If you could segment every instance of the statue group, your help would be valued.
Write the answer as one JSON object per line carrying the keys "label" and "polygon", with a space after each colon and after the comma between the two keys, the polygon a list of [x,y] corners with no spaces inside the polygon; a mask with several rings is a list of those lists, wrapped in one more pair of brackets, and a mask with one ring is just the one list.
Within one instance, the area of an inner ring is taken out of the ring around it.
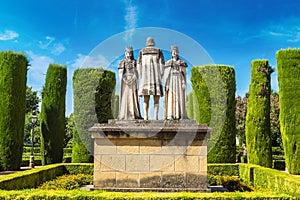
{"label": "statue group", "polygon": [[[141,115],[139,104],[138,97],[143,97],[144,101],[144,119],[148,121],[148,116],[150,96],[153,95],[154,105],[154,119],[158,121],[159,105],[160,97],[164,97],[164,119],[170,120],[187,119],[185,104],[186,102],[186,71],[187,63],[179,58],[178,46],[171,46],[171,59],[165,62],[162,50],[155,47],[155,43],[153,38],[149,37],[146,41],[146,47],[140,50],[138,57],[138,61],[135,61],[132,47],[127,47],[125,53],[124,59],[120,62],[118,66],[120,82],[120,94],[119,111],[118,120],[128,120],[143,119]],[[163,79],[164,81],[164,89],[163,86]]]}

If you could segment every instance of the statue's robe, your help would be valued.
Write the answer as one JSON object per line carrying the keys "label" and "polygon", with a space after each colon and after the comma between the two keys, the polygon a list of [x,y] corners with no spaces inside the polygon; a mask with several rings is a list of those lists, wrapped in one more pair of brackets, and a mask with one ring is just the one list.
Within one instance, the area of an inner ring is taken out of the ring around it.
{"label": "statue's robe", "polygon": [[186,109],[186,71],[187,65],[184,61],[179,59],[175,61],[175,60],[170,59],[172,60],[167,61],[165,65],[165,69],[164,73],[166,78],[165,79],[165,95],[164,114],[164,118],[167,119],[185,119],[187,118]]}
{"label": "statue's robe", "polygon": [[151,47],[146,47],[139,52],[138,61],[138,68],[140,80],[138,95],[140,96],[149,95],[154,95],[163,96],[162,78],[164,70],[164,58],[161,50],[157,48]]}
{"label": "statue's robe", "polygon": [[134,60],[129,60],[123,59],[119,64],[118,68],[119,72],[120,84],[120,91],[119,110],[118,119],[121,120],[127,120],[142,119],[140,112],[139,104],[138,99],[138,92],[137,88],[138,84],[138,75],[136,67],[136,61]]}

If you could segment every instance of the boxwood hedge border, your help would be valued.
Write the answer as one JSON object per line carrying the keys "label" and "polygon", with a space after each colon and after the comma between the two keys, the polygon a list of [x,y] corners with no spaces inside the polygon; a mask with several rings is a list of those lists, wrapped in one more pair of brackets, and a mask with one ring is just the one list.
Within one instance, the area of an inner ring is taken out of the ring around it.
{"label": "boxwood hedge border", "polygon": [[81,173],[86,174],[93,174],[93,164],[60,163],[62,164],[54,164],[7,175],[0,176],[0,199],[41,199],[101,199],[140,199],[170,199],[168,198],[177,199],[300,199],[300,177],[288,174],[285,172],[267,168],[256,165],[246,164],[208,164],[208,173],[216,175],[223,175],[238,176],[247,183],[258,187],[265,188],[265,191],[251,192],[203,193],[191,193],[187,192],[171,193],[156,193],[152,192],[130,193],[91,191],[76,190],[72,191],[52,191],[33,189],[42,183],[63,174],[77,174]]}

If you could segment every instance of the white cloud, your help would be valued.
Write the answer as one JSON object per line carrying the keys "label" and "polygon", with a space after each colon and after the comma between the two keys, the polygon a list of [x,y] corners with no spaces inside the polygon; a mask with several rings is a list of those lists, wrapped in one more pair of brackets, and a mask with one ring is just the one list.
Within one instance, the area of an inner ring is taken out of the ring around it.
{"label": "white cloud", "polygon": [[300,41],[300,27],[298,26],[297,25],[300,18],[287,18],[274,24],[270,24],[263,32],[266,32],[268,37],[269,36],[276,37],[276,38],[290,42],[295,43]]}
{"label": "white cloud", "polygon": [[126,15],[124,16],[125,22],[125,31],[129,31],[126,34],[124,39],[127,40],[131,40],[133,36],[134,32],[135,27],[136,29],[138,16],[137,9],[137,7],[132,5],[132,2],[127,0],[124,2],[126,5]]}
{"label": "white cloud", "polygon": [[63,52],[64,52],[66,48],[65,47],[62,43],[58,43],[54,44],[52,49],[51,52],[51,53],[55,55],[59,55]]}
{"label": "white cloud", "polygon": [[65,46],[61,43],[60,42],[56,42],[56,39],[54,37],[46,36],[45,39],[45,41],[39,41],[39,46],[41,49],[48,50],[54,55],[58,56],[59,55],[66,50]]}
{"label": "white cloud", "polygon": [[284,37],[290,36],[291,35],[277,32],[270,31],[269,34],[273,36]]}
{"label": "white cloud", "polygon": [[39,88],[33,88],[40,91],[45,81],[45,75],[47,71],[49,64],[54,63],[54,60],[51,58],[47,56],[43,56],[35,54],[31,51],[26,51],[26,53],[30,59],[29,60],[30,65],[28,73],[28,82],[33,85],[37,85],[35,86]]}
{"label": "white cloud", "polygon": [[84,67],[85,68],[89,68],[104,67],[104,68],[108,66],[111,63],[102,55],[98,55],[95,57],[93,57],[88,55],[78,54],[77,57],[71,65],[74,68],[80,68]]}
{"label": "white cloud", "polygon": [[0,32],[0,40],[6,41],[7,40],[12,40],[18,37],[20,35],[14,31],[10,30],[5,30],[4,32]]}
{"label": "white cloud", "polygon": [[300,32],[296,32],[293,37],[294,38],[287,40],[290,42],[299,42],[300,38]]}
{"label": "white cloud", "polygon": [[39,47],[42,49],[47,49],[51,43],[55,40],[55,38],[48,36],[46,36],[46,42],[44,41],[39,41]]}

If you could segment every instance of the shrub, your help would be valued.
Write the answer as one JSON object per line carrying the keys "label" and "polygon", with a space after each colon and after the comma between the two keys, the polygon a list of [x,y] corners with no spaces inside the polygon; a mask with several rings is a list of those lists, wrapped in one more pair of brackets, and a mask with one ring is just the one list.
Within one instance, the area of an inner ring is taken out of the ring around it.
{"label": "shrub", "polygon": [[90,134],[88,131],[88,129],[98,122],[100,123],[107,122],[109,118],[113,118],[112,109],[112,97],[114,90],[116,80],[115,79],[115,75],[113,72],[99,68],[82,68],[75,70],[73,78],[73,85],[74,107],[74,116],[76,128],[75,132],[73,134],[72,162],[77,163],[93,162],[93,158],[91,153],[93,153],[93,142]]}
{"label": "shrub", "polygon": [[196,99],[193,101],[198,103],[198,112],[197,116],[194,116],[198,123],[207,124],[213,129],[208,144],[208,163],[235,163],[236,159],[236,145],[235,139],[236,135],[235,116],[235,92],[236,88],[234,68],[230,66],[218,65],[209,65],[207,66],[193,67],[191,80]]}
{"label": "shrub", "polygon": [[248,163],[256,164],[267,167],[272,167],[272,155],[270,131],[270,104],[271,84],[270,75],[273,71],[269,64],[267,60],[253,60],[252,63],[251,78],[250,91],[246,119],[246,133],[247,155],[247,159]]}
{"label": "shrub", "polygon": [[19,169],[21,165],[22,158],[25,115],[26,103],[25,101],[26,91],[27,69],[28,63],[27,59],[25,55],[9,51],[7,52],[0,52],[0,108],[1,112],[0,119],[0,169],[7,170],[12,170]]}
{"label": "shrub", "polygon": [[286,166],[285,165],[285,161],[283,160],[273,160],[273,163],[272,168],[274,169],[281,170],[285,170]]}
{"label": "shrub", "polygon": [[93,176],[91,175],[79,174],[75,174],[77,175],[66,175],[60,176],[53,180],[45,182],[41,186],[37,187],[40,189],[49,190],[51,189],[56,190],[69,190],[78,189],[83,185],[88,185],[93,184]]}
{"label": "shrub", "polygon": [[208,174],[214,175],[218,175],[235,176],[239,176],[239,165],[237,164],[208,164]]}
{"label": "shrub", "polygon": [[300,103],[299,99],[300,91],[300,49],[287,49],[285,50],[281,50],[276,53],[277,65],[278,77],[279,91],[280,113],[279,119],[280,121],[280,130],[282,134],[282,138],[284,149],[286,164],[289,173],[294,174],[300,174],[300,123],[299,125],[300,117]]}
{"label": "shrub", "polygon": [[254,191],[256,190],[254,187],[243,182],[237,177],[228,176],[212,175],[208,175],[208,181],[211,186],[221,185],[225,188],[229,190],[230,192],[237,191],[245,192],[246,191]]}
{"label": "shrub", "polygon": [[92,164],[87,163],[79,164],[73,164],[69,163],[71,164],[64,164],[65,172],[65,173],[70,174],[87,174],[92,175],[94,172],[94,165]]}
{"label": "shrub", "polygon": [[43,89],[42,96],[42,104],[40,117],[41,119],[41,149],[42,163],[43,165],[47,164],[58,163],[62,162],[63,156],[63,147],[65,127],[65,98],[66,94],[67,72],[66,66],[63,66],[55,64],[50,64],[47,71],[45,85]]}

